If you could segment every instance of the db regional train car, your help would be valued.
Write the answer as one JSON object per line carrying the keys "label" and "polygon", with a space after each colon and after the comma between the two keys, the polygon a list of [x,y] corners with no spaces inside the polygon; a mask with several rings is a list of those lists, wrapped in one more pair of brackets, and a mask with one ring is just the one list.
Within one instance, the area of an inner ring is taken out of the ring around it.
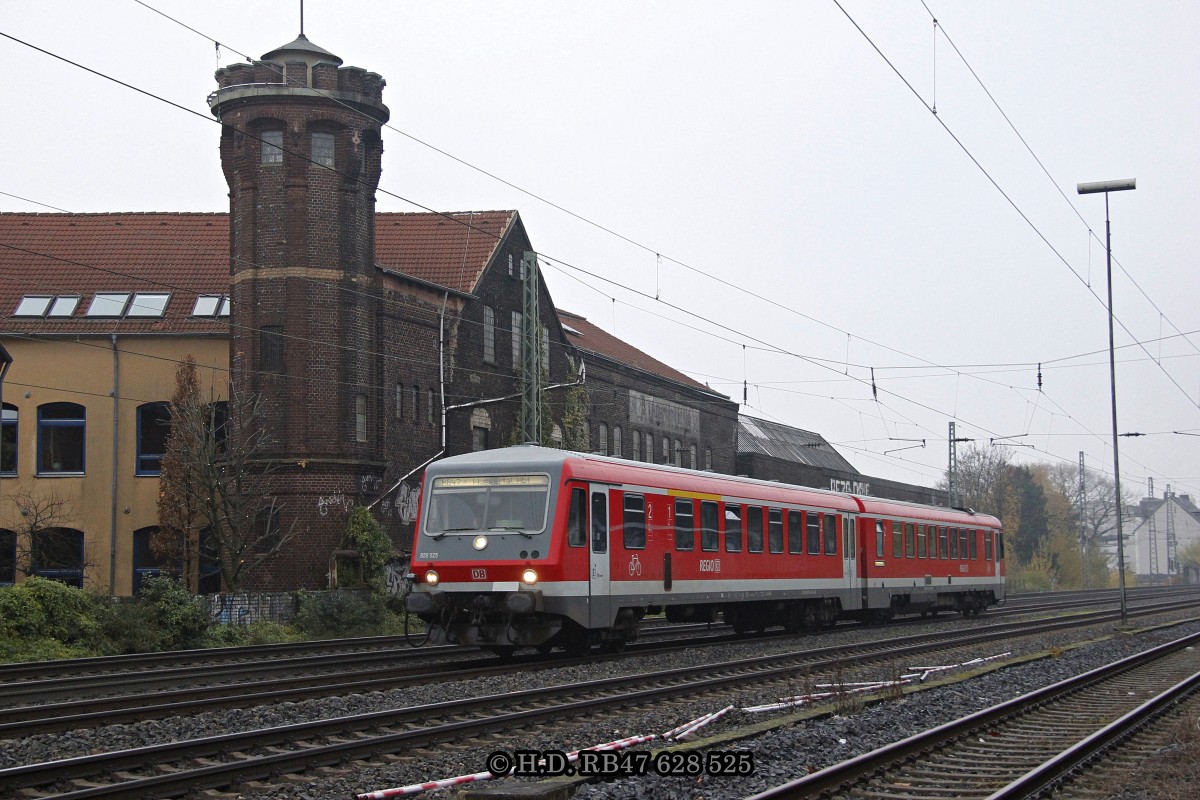
{"label": "db regional train car", "polygon": [[662,612],[672,622],[725,621],[741,632],[779,626],[791,631],[816,628],[844,619],[887,619],[899,614],[976,613],[1004,599],[1005,578],[1002,528],[995,517],[967,511],[872,498],[527,445],[450,457],[428,466],[424,477],[412,556],[413,587],[406,606],[430,626],[432,641],[478,645],[504,655],[522,646],[583,652],[595,645],[616,651],[637,637],[639,621],[647,614]]}

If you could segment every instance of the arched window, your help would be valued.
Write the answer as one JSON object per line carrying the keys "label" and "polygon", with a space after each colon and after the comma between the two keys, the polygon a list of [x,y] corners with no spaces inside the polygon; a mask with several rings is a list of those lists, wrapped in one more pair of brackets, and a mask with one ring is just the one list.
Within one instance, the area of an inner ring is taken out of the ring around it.
{"label": "arched window", "polygon": [[355,441],[360,442],[367,442],[367,397],[361,394],[356,396],[355,407]]}
{"label": "arched window", "polygon": [[642,457],[642,449],[641,445],[642,439],[641,433],[635,430],[632,434],[632,442],[633,446],[632,457],[633,461],[641,461]]}
{"label": "arched window", "polygon": [[137,409],[137,445],[135,474],[142,476],[160,475],[162,458],[165,452],[167,440],[170,434],[171,416],[169,404],[165,402],[155,402],[141,405]]}
{"label": "arched window", "polygon": [[17,472],[18,438],[18,408],[11,404],[5,403],[0,418],[0,476],[15,476]]}
{"label": "arched window", "polygon": [[85,411],[84,406],[72,403],[58,402],[45,404],[38,408],[38,455],[37,470],[39,475],[65,473],[82,474],[85,470]]}
{"label": "arched window", "polygon": [[260,135],[261,141],[261,164],[266,165],[283,164],[283,130],[277,130],[263,131]]}
{"label": "arched window", "polygon": [[335,137],[333,133],[313,132],[311,136],[311,160],[316,165],[332,169],[335,165]]}
{"label": "arched window", "polygon": [[15,582],[16,570],[16,542],[17,536],[14,531],[6,529],[0,529],[0,585],[11,585]]}
{"label": "arched window", "polygon": [[608,455],[608,427],[606,423],[600,422],[598,426],[598,452],[602,455]]}
{"label": "arched window", "polygon": [[173,537],[165,533],[157,526],[149,526],[133,531],[133,564],[132,593],[137,596],[141,593],[143,580],[166,573],[179,576],[184,554],[182,536]]}
{"label": "arched window", "polygon": [[44,529],[31,533],[31,566],[32,574],[58,581],[77,588],[83,587],[84,548],[84,532],[74,529],[57,527]]}
{"label": "arched window", "polygon": [[403,420],[404,392],[404,388],[403,384],[399,382],[395,384],[395,400],[394,417],[399,420]]}
{"label": "arched window", "polygon": [[612,455],[619,458],[623,456],[623,449],[622,428],[618,426],[614,426],[612,433]]}

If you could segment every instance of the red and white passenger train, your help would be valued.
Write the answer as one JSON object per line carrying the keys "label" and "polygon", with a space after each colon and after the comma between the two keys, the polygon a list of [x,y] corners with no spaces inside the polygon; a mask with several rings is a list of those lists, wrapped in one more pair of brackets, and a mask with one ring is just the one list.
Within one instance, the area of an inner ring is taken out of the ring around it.
{"label": "red and white passenger train", "polygon": [[839,619],[889,618],[895,615],[955,611],[972,615],[1004,599],[1005,575],[1002,528],[997,518],[968,511],[873,498],[526,445],[450,457],[428,466],[424,478],[412,556],[413,588],[406,606],[430,626],[432,641],[473,644],[504,654],[521,646],[582,652],[596,644],[615,650],[636,638],[640,619],[661,611],[672,622],[725,621],[741,632],[779,626],[796,631],[830,624]]}

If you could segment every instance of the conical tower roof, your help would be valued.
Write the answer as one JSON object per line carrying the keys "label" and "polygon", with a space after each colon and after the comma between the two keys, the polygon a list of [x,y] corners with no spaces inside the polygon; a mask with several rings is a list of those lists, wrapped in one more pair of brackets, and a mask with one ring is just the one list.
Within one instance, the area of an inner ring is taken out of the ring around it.
{"label": "conical tower roof", "polygon": [[309,41],[302,32],[294,41],[273,50],[263,55],[261,60],[274,62],[282,64],[288,61],[302,60],[308,63],[310,67],[319,63],[330,63],[340,66],[344,62],[341,58]]}

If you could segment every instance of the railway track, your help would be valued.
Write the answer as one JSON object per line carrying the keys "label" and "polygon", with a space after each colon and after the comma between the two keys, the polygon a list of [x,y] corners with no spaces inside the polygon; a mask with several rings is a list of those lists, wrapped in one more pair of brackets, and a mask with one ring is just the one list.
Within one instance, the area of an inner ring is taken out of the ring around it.
{"label": "railway track", "polygon": [[[99,725],[132,722],[220,710],[384,690],[452,680],[467,680],[508,673],[515,668],[548,669],[603,660],[615,660],[615,656],[561,657],[550,659],[534,656],[513,660],[499,660],[491,656],[470,658],[447,647],[449,659],[432,664],[407,650],[379,665],[376,658],[334,671],[324,670],[308,674],[263,677],[259,664],[247,668],[250,680],[236,680],[241,671],[224,665],[217,670],[223,681],[148,692],[150,686],[175,686],[188,675],[211,676],[210,667],[191,671],[165,670],[150,676],[88,676],[76,681],[61,678],[6,687],[0,694],[25,701],[0,707],[0,740]],[[745,639],[727,633],[673,644],[637,645],[630,654],[650,655],[690,647]],[[1187,605],[1157,603],[1142,610],[1176,610]],[[1071,618],[1081,625],[1104,611]],[[988,626],[992,630],[1015,631],[1024,623],[1004,627]],[[945,634],[939,632],[925,635],[934,639]]]}
{"label": "railway track", "polygon": [[1200,662],[1196,650],[1200,634],[1193,634],[962,718],[752,796],[752,800],[787,800],[818,797],[895,798],[913,800],[953,797],[1004,800],[1036,796],[1052,788],[1174,704],[1200,689]]}
{"label": "railway track", "polygon": [[[69,798],[173,796],[204,788],[213,788],[370,756],[435,747],[440,743],[538,725],[556,727],[589,714],[605,714],[635,706],[681,704],[725,695],[749,684],[762,692],[792,686],[799,673],[840,672],[844,665],[888,662],[937,653],[939,658],[953,658],[988,642],[1039,635],[1086,624],[1078,615],[1070,619],[996,624],[983,631],[924,635],[885,640],[866,646],[834,647],[517,692],[390,710],[156,745],[115,753],[103,753],[0,770],[0,794],[29,790]],[[1119,616],[1114,610],[1083,615],[1088,623],[1110,623]],[[1158,613],[1158,608],[1134,611],[1138,614]]]}

